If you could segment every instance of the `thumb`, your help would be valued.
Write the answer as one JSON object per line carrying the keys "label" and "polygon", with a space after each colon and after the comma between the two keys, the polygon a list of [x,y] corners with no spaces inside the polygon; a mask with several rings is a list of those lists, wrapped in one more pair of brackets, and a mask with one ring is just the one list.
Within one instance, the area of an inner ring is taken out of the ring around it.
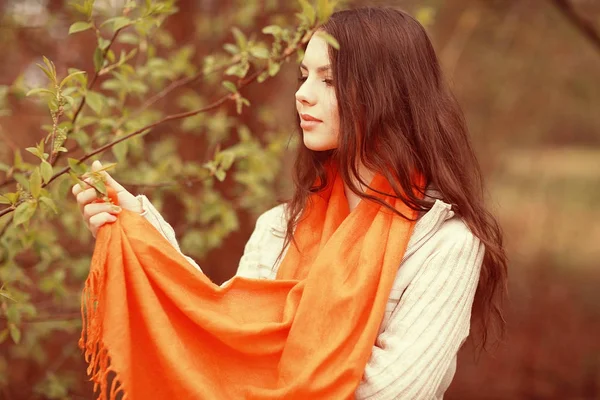
{"label": "thumb", "polygon": [[[106,171],[102,171],[100,175],[103,175],[106,180],[108,185],[115,189],[118,192],[125,190],[125,188],[110,176]],[[92,163],[92,171],[98,171],[98,170],[102,169],[102,165],[100,161],[97,160]]]}

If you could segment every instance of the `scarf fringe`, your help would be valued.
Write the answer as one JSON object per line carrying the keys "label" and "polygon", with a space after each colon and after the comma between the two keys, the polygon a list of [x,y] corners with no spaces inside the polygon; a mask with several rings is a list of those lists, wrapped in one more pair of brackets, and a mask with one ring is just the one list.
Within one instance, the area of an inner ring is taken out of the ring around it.
{"label": "scarf fringe", "polygon": [[[99,390],[96,400],[116,400],[118,394],[122,394],[121,400],[126,400],[128,397],[122,386],[122,382],[118,373],[110,365],[110,358],[106,347],[101,339],[103,325],[104,311],[100,297],[104,289],[105,277],[103,271],[98,269],[90,271],[84,286],[81,305],[82,324],[83,328],[78,344],[84,353],[85,360],[88,365],[87,370],[87,374],[94,383],[94,395]],[[108,375],[112,372],[114,376],[109,389],[108,384]]]}

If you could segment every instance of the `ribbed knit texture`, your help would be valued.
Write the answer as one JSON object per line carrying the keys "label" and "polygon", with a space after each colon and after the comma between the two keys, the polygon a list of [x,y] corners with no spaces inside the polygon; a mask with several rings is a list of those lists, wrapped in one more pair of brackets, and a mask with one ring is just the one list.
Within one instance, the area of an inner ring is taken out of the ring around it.
{"label": "ribbed knit texture", "polygon": [[[437,199],[431,210],[422,216],[416,225],[394,282],[381,326],[361,383],[355,393],[357,399],[387,400],[396,399],[442,399],[455,373],[458,350],[469,334],[471,309],[483,259],[484,247],[476,236],[472,234],[463,221],[455,216],[449,205]],[[279,205],[265,212],[258,218],[255,229],[245,247],[236,275],[259,279],[274,279],[279,266],[275,260],[283,246],[283,235],[285,231],[284,205]],[[140,195],[147,220],[180,252],[175,232],[145,196]],[[197,269],[201,269],[192,258],[185,257]]]}

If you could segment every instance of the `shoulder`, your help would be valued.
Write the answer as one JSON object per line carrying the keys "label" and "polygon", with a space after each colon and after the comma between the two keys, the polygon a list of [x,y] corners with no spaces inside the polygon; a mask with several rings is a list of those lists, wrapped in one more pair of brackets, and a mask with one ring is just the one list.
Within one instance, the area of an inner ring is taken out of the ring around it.
{"label": "shoulder", "polygon": [[432,244],[437,246],[454,247],[462,247],[472,245],[476,245],[480,242],[478,238],[470,229],[464,220],[456,215],[451,218],[443,222],[439,229],[432,238]]}
{"label": "shoulder", "polygon": [[478,238],[471,230],[463,219],[453,211],[451,205],[440,200],[436,200],[430,210],[424,214],[420,216],[415,225],[408,247],[407,252],[411,253],[424,247],[430,251],[440,249],[458,248],[467,246],[479,246],[480,242]]}
{"label": "shoulder", "polygon": [[260,232],[262,237],[267,236],[280,238],[284,238],[287,226],[286,207],[286,203],[281,203],[261,213],[257,219],[254,231],[256,233]]}
{"label": "shoulder", "polygon": [[403,275],[401,280],[407,284],[418,275],[425,274],[433,280],[435,276],[442,277],[448,274],[459,276],[468,271],[475,272],[479,271],[483,260],[485,249],[481,241],[471,230],[463,219],[452,211],[450,205],[438,200],[430,210],[422,216],[417,222],[407,248],[398,275]]}
{"label": "shoulder", "polygon": [[267,210],[260,214],[256,222],[257,227],[273,227],[286,226],[285,203],[281,203]]}

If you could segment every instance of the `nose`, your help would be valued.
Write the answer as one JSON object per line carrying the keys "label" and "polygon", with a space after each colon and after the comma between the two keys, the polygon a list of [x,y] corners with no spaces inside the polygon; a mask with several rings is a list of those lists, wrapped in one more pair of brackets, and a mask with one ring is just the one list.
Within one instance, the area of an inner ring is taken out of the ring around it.
{"label": "nose", "polygon": [[296,101],[300,102],[301,104],[310,105],[314,105],[316,101],[316,97],[315,97],[314,93],[311,92],[309,86],[306,81],[300,86],[300,87],[295,94]]}

